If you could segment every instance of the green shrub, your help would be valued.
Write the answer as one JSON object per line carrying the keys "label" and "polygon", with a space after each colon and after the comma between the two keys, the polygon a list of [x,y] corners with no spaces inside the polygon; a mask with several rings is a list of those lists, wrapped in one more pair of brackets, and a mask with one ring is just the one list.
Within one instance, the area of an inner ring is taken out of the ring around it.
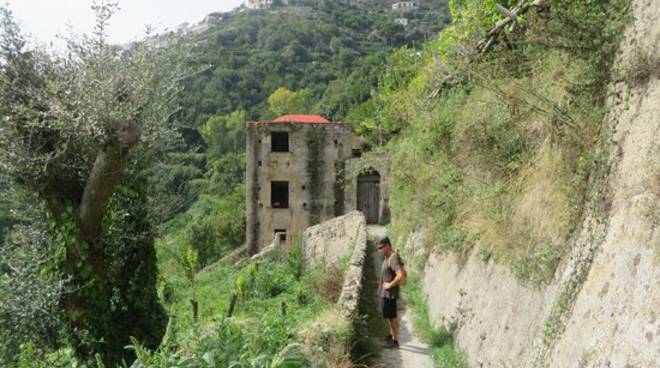
{"label": "green shrub", "polygon": [[462,354],[458,353],[452,348],[451,344],[446,344],[438,348],[433,348],[432,354],[433,358],[434,368],[463,368],[467,367],[467,363],[465,358]]}
{"label": "green shrub", "polygon": [[[156,351],[142,349],[144,356],[135,363],[137,367],[156,367],[160,364],[173,365],[178,364],[184,367],[226,367],[287,367],[308,366],[301,359],[298,332],[303,323],[319,315],[328,305],[314,287],[315,277],[303,267],[302,256],[294,251],[292,257],[284,256],[275,261],[264,261],[254,262],[240,268],[230,265],[214,267],[195,276],[195,297],[199,304],[199,320],[194,324],[191,318],[189,301],[192,291],[185,281],[180,268],[173,268],[171,273],[164,274],[166,284],[171,291],[166,306],[169,315],[175,318],[169,325],[164,344]],[[233,314],[229,319],[225,316],[234,293],[238,295]],[[132,349],[140,349],[136,340]]]}
{"label": "green shrub", "polygon": [[520,256],[513,262],[513,269],[516,276],[521,279],[530,281],[535,286],[539,286],[552,280],[556,269],[561,258],[562,253],[556,245],[552,244],[547,245],[537,248],[535,252],[528,257]]}
{"label": "green shrub", "polygon": [[646,84],[652,77],[660,78],[660,56],[650,51],[642,49],[642,46],[636,46],[634,49],[632,58],[625,67],[625,78],[630,84],[638,86]]}

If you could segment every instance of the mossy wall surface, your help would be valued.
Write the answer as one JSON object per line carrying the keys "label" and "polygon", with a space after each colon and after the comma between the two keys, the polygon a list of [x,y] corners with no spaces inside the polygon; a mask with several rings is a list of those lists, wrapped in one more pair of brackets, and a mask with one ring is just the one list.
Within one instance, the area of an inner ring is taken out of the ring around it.
{"label": "mossy wall surface", "polygon": [[310,201],[308,214],[309,224],[315,224],[320,222],[321,216],[324,209],[324,195],[326,191],[326,181],[324,177],[328,173],[324,173],[326,162],[326,158],[324,157],[325,147],[328,142],[325,131],[315,126],[308,128],[305,137],[305,142],[308,154],[306,158],[306,173],[309,185],[309,195]]}
{"label": "mossy wall surface", "polygon": [[[287,233],[286,247],[308,226],[320,223],[344,212],[344,188],[338,185],[339,170],[343,164],[351,155],[351,125],[343,123],[317,124],[283,123],[253,123],[248,125],[247,154],[247,203],[248,243],[257,249],[268,245],[272,239],[274,231],[284,229]],[[289,185],[289,208],[271,208],[270,181],[287,181]],[[273,131],[289,131],[289,152],[271,152],[271,135]]]}

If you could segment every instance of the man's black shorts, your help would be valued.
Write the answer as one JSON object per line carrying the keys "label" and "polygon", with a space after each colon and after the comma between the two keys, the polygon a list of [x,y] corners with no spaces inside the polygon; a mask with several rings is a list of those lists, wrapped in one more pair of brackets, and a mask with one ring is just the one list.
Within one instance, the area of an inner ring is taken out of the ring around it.
{"label": "man's black shorts", "polygon": [[383,311],[383,318],[388,319],[393,319],[397,318],[397,301],[396,299],[386,298],[382,298],[383,304],[382,313]]}

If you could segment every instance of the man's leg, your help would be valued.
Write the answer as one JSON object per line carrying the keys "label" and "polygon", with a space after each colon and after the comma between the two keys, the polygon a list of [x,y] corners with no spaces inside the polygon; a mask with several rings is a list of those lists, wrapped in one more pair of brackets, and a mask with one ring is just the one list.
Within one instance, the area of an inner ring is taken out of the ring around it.
{"label": "man's leg", "polygon": [[390,347],[398,347],[398,342],[399,326],[397,318],[397,314],[396,299],[383,298],[383,317],[388,320],[390,331],[390,339],[387,339],[388,345]]}
{"label": "man's leg", "polygon": [[399,327],[398,318],[394,318],[389,320],[390,322],[390,329],[392,337],[393,340],[398,342],[399,338]]}

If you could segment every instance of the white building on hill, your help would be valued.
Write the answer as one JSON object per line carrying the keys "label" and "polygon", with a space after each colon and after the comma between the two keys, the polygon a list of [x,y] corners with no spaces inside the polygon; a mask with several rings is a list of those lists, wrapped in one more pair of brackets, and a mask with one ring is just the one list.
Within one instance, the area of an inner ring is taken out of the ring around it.
{"label": "white building on hill", "polygon": [[412,11],[417,9],[419,5],[419,3],[414,1],[399,1],[401,2],[396,2],[392,4],[392,10],[396,12],[407,12]]}
{"label": "white building on hill", "polygon": [[267,9],[271,8],[273,4],[273,0],[246,0],[246,7],[250,9]]}

